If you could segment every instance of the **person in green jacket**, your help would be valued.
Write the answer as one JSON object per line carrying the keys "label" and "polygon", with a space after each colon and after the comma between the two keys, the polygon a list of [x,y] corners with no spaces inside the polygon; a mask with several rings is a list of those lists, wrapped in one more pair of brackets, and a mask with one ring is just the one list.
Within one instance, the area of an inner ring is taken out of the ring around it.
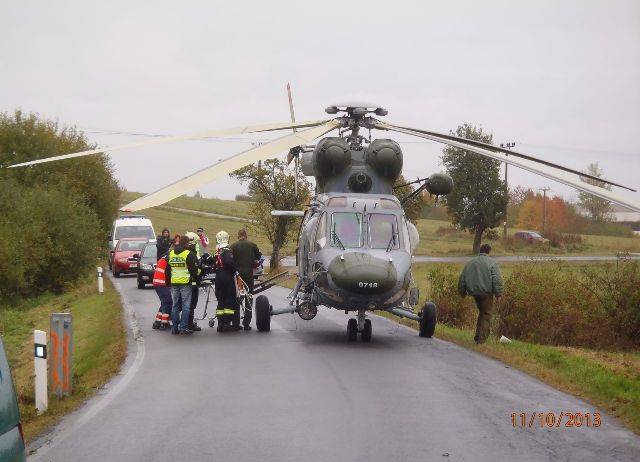
{"label": "person in green jacket", "polygon": [[[231,251],[233,254],[234,262],[240,276],[248,287],[250,293],[253,293],[254,285],[253,269],[255,265],[260,259],[262,255],[256,244],[248,240],[246,229],[240,229],[238,232],[238,241],[231,245]],[[250,325],[252,318],[252,306],[245,306],[243,322],[243,326],[246,331],[252,329]]]}
{"label": "person in green jacket", "polygon": [[483,244],[480,248],[480,253],[466,264],[459,278],[458,289],[461,296],[471,295],[475,300],[479,312],[474,340],[479,344],[485,342],[489,335],[490,331],[490,323],[493,310],[494,295],[498,301],[503,291],[503,283],[500,271],[497,262],[488,256],[492,247],[487,244]]}

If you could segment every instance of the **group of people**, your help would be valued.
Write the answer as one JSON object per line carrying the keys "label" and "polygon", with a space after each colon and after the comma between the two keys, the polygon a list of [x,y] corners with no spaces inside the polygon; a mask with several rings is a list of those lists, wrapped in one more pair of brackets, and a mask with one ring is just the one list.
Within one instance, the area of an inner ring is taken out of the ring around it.
{"label": "group of people", "polygon": [[240,307],[238,300],[238,283],[244,284],[250,292],[253,291],[253,269],[262,256],[257,245],[248,240],[246,230],[242,229],[238,232],[238,241],[229,245],[229,234],[223,230],[216,234],[215,252],[210,253],[208,239],[203,228],[198,228],[196,233],[187,232],[183,235],[176,234],[172,239],[168,229],[164,228],[157,240],[158,259],[153,278],[153,284],[160,301],[160,307],[153,324],[153,329],[166,330],[170,329],[173,334],[188,335],[201,330],[194,319],[203,273],[203,262],[212,262],[215,275],[215,294],[217,301],[216,317],[218,321],[218,331],[236,331],[241,329],[250,330],[251,317],[246,314],[241,327]]}

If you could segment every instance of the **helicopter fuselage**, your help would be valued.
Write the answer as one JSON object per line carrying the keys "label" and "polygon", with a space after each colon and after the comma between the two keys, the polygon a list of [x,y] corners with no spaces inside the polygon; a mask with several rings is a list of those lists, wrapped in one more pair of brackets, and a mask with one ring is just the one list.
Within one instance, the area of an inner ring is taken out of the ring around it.
{"label": "helicopter fuselage", "polygon": [[301,231],[298,252],[299,277],[303,278],[302,297],[311,303],[350,311],[387,309],[401,305],[406,299],[411,283],[411,254],[417,243],[417,232],[412,224],[408,222],[398,199],[392,194],[360,194],[328,193],[317,196],[314,204],[305,217]]}

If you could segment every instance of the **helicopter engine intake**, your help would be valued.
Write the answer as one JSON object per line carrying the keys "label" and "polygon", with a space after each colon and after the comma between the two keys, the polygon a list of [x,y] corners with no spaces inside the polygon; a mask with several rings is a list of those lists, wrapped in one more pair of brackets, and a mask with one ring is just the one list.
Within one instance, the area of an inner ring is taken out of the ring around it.
{"label": "helicopter engine intake", "polygon": [[392,183],[398,178],[402,170],[403,162],[403,158],[402,151],[398,143],[390,139],[375,139],[369,145],[366,150],[366,161],[378,174],[387,179]]}

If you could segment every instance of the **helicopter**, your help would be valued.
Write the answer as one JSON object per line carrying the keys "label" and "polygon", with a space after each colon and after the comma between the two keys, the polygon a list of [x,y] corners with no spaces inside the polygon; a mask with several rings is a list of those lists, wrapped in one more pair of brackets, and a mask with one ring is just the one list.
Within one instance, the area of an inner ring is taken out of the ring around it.
{"label": "helicopter", "polygon": [[[320,305],[357,314],[347,322],[347,340],[372,341],[372,327],[367,312],[381,310],[418,321],[420,337],[433,337],[438,311],[434,303],[426,302],[417,314],[412,307],[418,304],[419,293],[412,278],[411,261],[419,240],[417,228],[406,219],[401,202],[393,193],[393,184],[401,173],[403,164],[402,150],[396,141],[386,138],[372,139],[371,130],[392,131],[415,136],[459,148],[512,165],[621,205],[635,211],[640,211],[640,201],[585,182],[584,178],[636,192],[632,188],[520,152],[444,133],[392,124],[377,119],[388,114],[387,109],[375,104],[356,102],[337,104],[327,107],[324,111],[336,118],[295,123],[290,99],[292,122],[285,123],[245,126],[181,136],[174,136],[38,159],[9,166],[13,168],[169,142],[284,130],[294,130],[289,134],[251,148],[198,171],[165,187],[137,199],[122,207],[121,211],[132,212],[160,205],[243,167],[286,152],[300,164],[304,175],[316,177],[316,191],[306,211],[273,211],[274,215],[303,216],[296,254],[299,278],[284,307],[272,307],[264,294],[255,299],[256,324],[259,331],[269,331],[272,316],[295,312],[304,320],[314,319]],[[436,173],[424,179],[411,196],[424,191],[436,196],[448,194],[454,186],[448,174]],[[338,130],[338,137],[324,137],[333,130]],[[315,146],[308,145],[319,138]]]}

